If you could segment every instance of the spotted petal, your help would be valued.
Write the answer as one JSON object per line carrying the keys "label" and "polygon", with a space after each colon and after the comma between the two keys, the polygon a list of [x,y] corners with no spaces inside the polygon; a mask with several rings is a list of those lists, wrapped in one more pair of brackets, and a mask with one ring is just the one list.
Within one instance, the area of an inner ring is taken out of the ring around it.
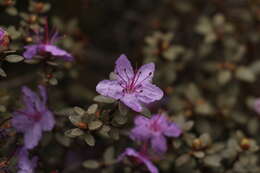
{"label": "spotted petal", "polygon": [[136,75],[137,75],[138,78],[136,82],[136,85],[144,83],[148,83],[151,82],[154,74],[155,67],[154,63],[147,63],[149,64],[144,64],[144,65],[140,67]]}
{"label": "spotted petal", "polygon": [[139,100],[144,103],[149,103],[153,102],[157,100],[160,100],[163,96],[163,91],[158,87],[157,87],[154,85],[150,83],[147,83],[145,84],[139,89],[143,91],[136,94],[138,99]]}
{"label": "spotted petal", "polygon": [[127,82],[131,79],[133,78],[134,74],[134,72],[132,66],[130,62],[124,54],[123,54],[117,59],[116,63],[115,72],[116,73],[118,77],[116,78],[120,81]]}

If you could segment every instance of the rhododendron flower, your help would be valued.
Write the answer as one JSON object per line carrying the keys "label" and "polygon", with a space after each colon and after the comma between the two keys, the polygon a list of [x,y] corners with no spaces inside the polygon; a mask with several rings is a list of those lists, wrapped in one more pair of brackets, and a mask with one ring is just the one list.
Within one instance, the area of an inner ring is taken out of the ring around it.
{"label": "rhododendron flower", "polygon": [[38,143],[42,136],[42,132],[45,131],[50,131],[53,129],[55,122],[52,112],[46,107],[47,97],[47,95],[45,87],[41,86],[38,86],[40,92],[40,96],[39,96],[34,92],[28,88],[23,86],[22,90],[23,96],[23,102],[25,106],[26,107],[22,109],[14,112],[13,115],[12,124],[15,129],[19,132],[25,133],[24,134],[24,142],[25,148],[30,149],[34,148]]}
{"label": "rhododendron flower", "polygon": [[166,141],[165,136],[172,137],[177,137],[181,135],[181,129],[179,129],[175,123],[171,122],[167,119],[165,115],[152,115],[151,119],[141,116],[137,116],[135,119],[135,128],[132,129],[130,135],[133,140],[136,140],[146,142],[150,142],[153,150],[159,153],[164,153],[167,149]]}
{"label": "rhododendron flower", "polygon": [[54,45],[59,39],[58,38],[58,34],[56,31],[53,35],[49,35],[48,29],[48,25],[46,24],[44,37],[38,36],[38,43],[30,45],[23,47],[27,50],[23,53],[23,56],[27,59],[31,59],[37,55],[43,55],[43,56],[47,55],[51,55],[55,57],[55,58],[59,58],[64,60],[66,61],[70,61],[74,60],[74,59],[71,54],[64,50]]}
{"label": "rhododendron flower", "polygon": [[163,91],[151,83],[155,67],[154,63],[144,64],[146,65],[141,66],[139,70],[134,71],[129,61],[125,55],[121,55],[117,60],[115,69],[116,79],[114,80],[104,80],[98,83],[96,89],[99,94],[117,99],[121,101],[126,105],[132,109],[137,112],[142,112],[142,104],[145,103],[147,104],[161,99],[163,96]]}
{"label": "rhododendron flower", "polygon": [[125,157],[129,157],[135,159],[136,162],[137,160],[137,163],[141,163],[145,164],[148,170],[152,173],[157,173],[159,172],[157,168],[149,159],[146,155],[136,151],[137,150],[135,150],[131,148],[126,148],[126,150],[119,156],[118,160],[120,161],[124,159]]}
{"label": "rhododendron flower", "polygon": [[22,148],[19,153],[18,158],[18,166],[19,170],[18,173],[32,173],[36,172],[34,170],[37,166],[37,162],[38,158],[37,157],[33,157],[32,160],[29,159],[28,152],[25,148]]}

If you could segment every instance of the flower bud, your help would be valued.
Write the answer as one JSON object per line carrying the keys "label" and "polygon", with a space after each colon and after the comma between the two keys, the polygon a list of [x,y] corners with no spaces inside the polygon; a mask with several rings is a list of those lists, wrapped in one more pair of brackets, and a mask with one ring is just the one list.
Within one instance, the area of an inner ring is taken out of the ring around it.
{"label": "flower bud", "polygon": [[242,138],[244,139],[241,139],[240,143],[240,147],[244,150],[248,150],[250,147],[250,139],[246,138]]}

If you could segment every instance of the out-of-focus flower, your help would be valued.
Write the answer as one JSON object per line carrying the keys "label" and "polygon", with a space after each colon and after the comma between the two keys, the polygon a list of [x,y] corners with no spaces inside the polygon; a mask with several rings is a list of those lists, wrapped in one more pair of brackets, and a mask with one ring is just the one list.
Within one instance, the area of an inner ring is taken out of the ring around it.
{"label": "out-of-focus flower", "polygon": [[141,163],[145,164],[148,170],[152,173],[157,173],[159,172],[156,166],[151,162],[147,156],[131,148],[126,148],[126,150],[119,156],[118,160],[121,161],[126,157],[128,157],[132,158],[136,161],[138,162],[136,163]]}
{"label": "out-of-focus flower", "polygon": [[254,103],[253,107],[255,111],[259,114],[260,114],[260,98],[259,98],[255,100]]}
{"label": "out-of-focus flower", "polygon": [[25,106],[26,107],[22,109],[14,112],[13,115],[12,124],[15,129],[19,132],[25,133],[24,134],[24,142],[25,148],[30,149],[34,148],[38,143],[42,136],[42,132],[45,131],[50,131],[53,129],[55,122],[52,112],[46,107],[47,97],[47,95],[45,87],[41,86],[38,86],[40,93],[40,97],[34,92],[28,88],[23,86],[22,90],[23,96],[23,102]]}
{"label": "out-of-focus flower", "polygon": [[32,159],[32,160],[29,159],[28,152],[25,148],[22,148],[19,153],[18,158],[18,166],[19,170],[18,173],[32,173],[36,172],[34,170],[37,166],[37,161],[38,159],[35,155]]}
{"label": "out-of-focus flower", "polygon": [[5,29],[0,28],[0,50],[4,50],[4,49],[8,48],[10,41],[8,33],[4,30]]}
{"label": "out-of-focus flower", "polygon": [[41,35],[38,35],[38,40],[36,44],[28,45],[24,47],[26,50],[23,54],[23,56],[27,59],[31,59],[37,55],[46,56],[50,55],[56,58],[59,58],[66,61],[73,61],[74,59],[72,55],[66,51],[54,45],[59,39],[58,33],[56,32],[53,34],[49,34],[49,30],[48,25],[47,23],[45,27],[45,32],[43,37],[43,39]]}
{"label": "out-of-focus flower", "polygon": [[135,119],[135,128],[132,129],[131,133],[131,137],[133,140],[137,140],[146,142],[150,141],[153,150],[159,153],[164,153],[167,149],[166,141],[165,136],[172,137],[176,137],[180,136],[181,132],[181,131],[180,127],[179,129],[176,124],[167,120],[166,116],[162,115],[153,115],[151,119],[141,116],[137,116]]}
{"label": "out-of-focus flower", "polygon": [[154,63],[146,64],[140,67],[140,69],[134,72],[133,68],[132,68],[131,64],[125,55],[121,55],[116,62],[115,72],[116,74],[116,80],[104,80],[98,83],[96,89],[99,94],[106,96],[111,97],[115,99],[119,99],[126,105],[132,109],[137,112],[141,112],[143,108],[142,107],[142,103],[150,103],[159,100],[163,97],[163,91],[159,88],[152,84],[151,83],[155,67]]}

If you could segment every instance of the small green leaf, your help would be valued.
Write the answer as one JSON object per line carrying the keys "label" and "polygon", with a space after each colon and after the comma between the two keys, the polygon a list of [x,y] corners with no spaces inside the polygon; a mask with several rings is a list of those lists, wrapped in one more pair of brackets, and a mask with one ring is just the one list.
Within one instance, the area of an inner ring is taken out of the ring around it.
{"label": "small green leaf", "polygon": [[88,114],[95,114],[97,110],[98,106],[98,104],[93,104],[90,106],[89,107],[87,111]]}
{"label": "small green leaf", "polygon": [[72,138],[80,136],[82,136],[84,133],[82,130],[78,128],[74,128],[74,129],[67,130],[65,133],[65,135]]}
{"label": "small green leaf", "polygon": [[232,77],[232,73],[231,72],[227,70],[224,70],[219,72],[217,78],[218,76],[218,82],[221,84],[225,84],[230,81]]}
{"label": "small green leaf", "polygon": [[114,147],[108,147],[105,151],[103,155],[104,162],[107,164],[112,164],[114,162],[115,158],[115,151]]}
{"label": "small green leaf", "polygon": [[21,61],[25,58],[19,55],[9,55],[5,57],[5,60],[11,63],[16,63]]}
{"label": "small green leaf", "polygon": [[84,141],[85,139],[85,141],[88,145],[93,147],[94,145],[95,147],[95,138],[89,133],[85,134]]}
{"label": "small green leaf", "polygon": [[49,78],[49,83],[54,86],[58,84],[58,80],[55,78],[51,78],[50,80]]}
{"label": "small green leaf", "polygon": [[0,70],[0,76],[5,77],[7,77],[7,75],[3,69],[1,67]]}
{"label": "small green leaf", "polygon": [[151,117],[151,113],[149,109],[143,106],[142,112],[140,112],[141,114],[149,118]]}
{"label": "small green leaf", "polygon": [[119,133],[118,129],[114,128],[112,128],[108,133],[110,136],[111,137],[115,140],[118,140],[119,138]]}
{"label": "small green leaf", "polygon": [[99,96],[94,97],[94,101],[104,103],[114,103],[116,100],[112,98],[103,96],[101,95],[97,95]]}
{"label": "small green leaf", "polygon": [[78,123],[82,121],[82,117],[78,115],[70,115],[69,117],[69,121],[70,120],[72,124],[76,125]]}
{"label": "small green leaf", "polygon": [[76,106],[73,108],[76,113],[81,116],[83,116],[85,114],[85,110],[77,106]]}
{"label": "small green leaf", "polygon": [[239,67],[236,71],[236,77],[241,80],[247,82],[254,82],[256,79],[255,75],[251,69],[243,66],[241,67]]}
{"label": "small green leaf", "polygon": [[109,79],[112,80],[116,80],[117,78],[117,76],[115,72],[111,72],[109,75]]}
{"label": "small green leaf", "polygon": [[99,168],[100,165],[99,162],[98,162],[94,160],[87,160],[82,163],[83,167],[91,169],[95,169]]}
{"label": "small green leaf", "polygon": [[103,124],[101,121],[97,120],[96,121],[92,121],[90,122],[88,127],[90,131],[91,130],[95,130],[101,127]]}
{"label": "small green leaf", "polygon": [[14,16],[18,15],[18,12],[16,8],[14,7],[10,7],[6,9],[6,13],[10,15],[10,16]]}
{"label": "small green leaf", "polygon": [[119,102],[119,110],[122,115],[126,115],[128,113],[129,109],[129,108],[124,105],[123,103]]}

